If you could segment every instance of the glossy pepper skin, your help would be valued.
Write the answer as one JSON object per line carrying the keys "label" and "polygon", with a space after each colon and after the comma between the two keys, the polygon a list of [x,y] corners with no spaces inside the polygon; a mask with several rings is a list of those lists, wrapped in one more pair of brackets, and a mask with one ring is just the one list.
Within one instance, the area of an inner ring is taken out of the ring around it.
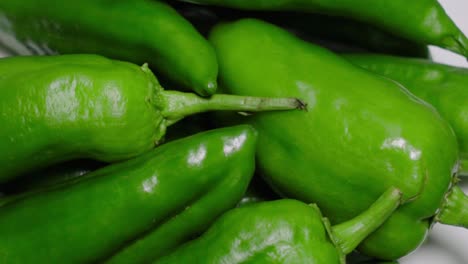
{"label": "glossy pepper skin", "polygon": [[440,209],[458,212],[463,220],[457,220],[459,225],[468,226],[467,214],[462,209],[468,206],[463,192],[457,192],[450,200],[461,200],[460,204],[448,208],[444,207],[445,195],[460,188],[450,186],[457,166],[457,147],[455,135],[450,127],[434,109],[390,80],[378,76],[353,65],[344,59],[324,49],[301,40],[279,28],[260,20],[247,19],[217,26],[212,32],[210,38],[217,52],[220,68],[220,88],[231,93],[277,96],[288,94],[301,98],[308,103],[308,112],[271,113],[261,116],[254,116],[248,120],[259,132],[259,143],[257,151],[258,168],[267,181],[285,196],[316,203],[333,224],[340,223],[351,218],[368,206],[386,188],[393,184],[406,195],[417,196],[413,201],[399,208],[382,227],[365,240],[359,249],[368,255],[384,259],[396,259],[412,251],[423,241],[434,216]]}
{"label": "glossy pepper skin", "polygon": [[218,68],[214,51],[207,41],[199,34],[193,26],[168,5],[160,1],[138,0],[121,0],[117,1],[99,0],[86,0],[69,2],[56,0],[39,1],[31,0],[2,0],[0,4],[0,43],[16,53],[22,55],[37,54],[41,55],[46,54],[93,53],[140,64],[147,63],[159,73],[186,88],[192,89],[201,95],[210,95],[216,92],[217,86],[216,80]]}
{"label": "glossy pepper skin", "polygon": [[0,182],[4,182],[32,170],[68,160],[86,158],[109,162],[124,160],[142,154],[161,142],[167,127],[188,115],[214,109],[223,110],[256,111],[267,109],[288,109],[296,107],[300,102],[294,99],[272,99],[245,97],[235,97],[231,95],[216,95],[207,99],[199,97],[194,94],[174,91],[164,91],[146,65],[140,67],[130,63],[112,60],[96,55],[63,55],[59,56],[29,56],[0,59],[0,122],[3,127],[0,131]]}
{"label": "glossy pepper skin", "polygon": [[435,45],[455,52],[468,57],[468,40],[448,16],[439,3],[435,0],[406,1],[404,0],[385,0],[381,1],[363,0],[258,0],[184,0],[182,1],[202,4],[222,6],[241,9],[250,10],[291,11],[296,11],[318,13],[335,16],[352,18],[369,24],[377,26],[391,33],[424,45]]}
{"label": "glossy pepper skin", "polygon": [[[425,60],[417,59],[403,58],[391,56],[363,54],[349,54],[344,57],[353,63],[366,69],[394,80],[400,83],[412,93],[434,106],[441,115],[449,122],[457,136],[460,152],[460,156],[463,160],[468,161],[468,69],[439,64]],[[465,169],[468,173],[468,168]]]}
{"label": "glossy pepper skin", "polygon": [[[166,144],[137,158],[98,170],[67,185],[43,191],[35,192],[5,204],[0,209],[0,262],[5,263],[83,263],[98,262],[144,236],[157,232],[161,235],[152,246],[150,254],[165,252],[203,231],[218,215],[234,206],[242,196],[253,174],[256,138],[256,132],[249,126],[244,125],[205,132]],[[169,228],[174,233],[163,234]],[[178,221],[179,218],[185,218],[185,221]]]}
{"label": "glossy pepper skin", "polygon": [[161,259],[154,262],[159,264],[180,263],[232,263],[280,263],[284,264],[301,263],[325,263],[329,264],[338,263],[345,264],[344,255],[350,253],[359,242],[383,223],[399,204],[401,196],[398,190],[392,189],[383,195],[371,208],[354,219],[334,227],[330,227],[328,220],[323,217],[318,207],[314,204],[310,205],[294,200],[281,200],[252,204],[229,211],[217,220],[201,237],[182,246]]}
{"label": "glossy pepper skin", "polygon": [[[0,191],[3,191],[5,194],[10,195],[26,192],[40,188],[47,188],[56,184],[61,184],[73,179],[83,176],[106,165],[106,163],[90,160],[73,160],[42,169],[39,171],[33,171],[14,180],[0,185]],[[209,129],[207,125],[209,121],[205,115],[196,115],[185,118],[183,122],[179,122],[172,126],[168,127],[167,133],[167,137],[163,138],[165,143],[193,135]]]}

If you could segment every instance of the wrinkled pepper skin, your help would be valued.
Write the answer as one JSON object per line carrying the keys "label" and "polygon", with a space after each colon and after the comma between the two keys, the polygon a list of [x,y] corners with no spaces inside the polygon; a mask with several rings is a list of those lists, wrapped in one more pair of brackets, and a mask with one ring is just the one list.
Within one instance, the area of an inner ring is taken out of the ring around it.
{"label": "wrinkled pepper skin", "polygon": [[344,57],[353,63],[366,69],[394,80],[400,83],[412,93],[434,106],[441,115],[449,122],[457,136],[460,150],[461,159],[468,160],[468,69],[439,64],[425,60],[395,57],[391,56],[377,55],[349,54]]}
{"label": "wrinkled pepper skin", "polygon": [[116,162],[137,156],[151,149],[162,141],[167,127],[188,115],[213,110],[262,111],[266,109],[290,109],[301,106],[301,102],[295,99],[241,97],[229,95],[215,95],[209,98],[202,98],[190,93],[163,90],[158,81],[146,65],[140,67],[130,63],[112,60],[96,55],[62,55],[60,56],[37,56],[11,57],[0,60],[0,123],[2,127],[0,133],[0,182],[5,182],[29,171],[68,160],[87,158],[107,162]]}
{"label": "wrinkled pepper skin", "polygon": [[[166,144],[137,158],[100,169],[67,185],[45,191],[36,192],[3,205],[0,211],[0,259],[1,263],[84,263],[97,262],[141,237],[176,223],[171,229],[179,231],[160,238],[151,248],[156,252],[176,246],[202,232],[218,215],[235,206],[244,193],[253,174],[255,153],[256,133],[250,126],[243,125],[206,132]],[[185,217],[186,222],[176,221],[180,217]]]}
{"label": "wrinkled pepper skin", "polygon": [[407,196],[415,196],[413,201],[400,207],[387,222],[364,242],[359,249],[368,255],[383,259],[396,259],[412,251],[424,240],[432,218],[443,205],[457,166],[457,143],[454,133],[446,121],[431,107],[393,82],[355,66],[329,51],[301,40],[281,29],[265,22],[252,19],[247,19],[220,25],[212,31],[210,38],[217,52],[220,68],[220,88],[231,93],[277,96],[288,94],[301,98],[308,103],[308,112],[270,113],[248,119],[259,132],[259,142],[257,152],[258,168],[267,181],[285,196],[317,204],[334,225],[351,218],[368,206],[388,185],[395,185]]}
{"label": "wrinkled pepper skin", "polygon": [[0,6],[0,43],[16,53],[22,55],[36,54],[40,55],[47,54],[94,53],[139,64],[148,63],[160,74],[187,89],[192,89],[201,95],[210,95],[216,92],[217,86],[216,82],[218,69],[215,54],[211,46],[196,30],[193,26],[168,5],[160,1],[137,0],[112,1],[104,0],[61,1],[57,0],[38,1],[34,0],[1,0]]}
{"label": "wrinkled pepper skin", "polygon": [[108,162],[126,159],[140,154],[152,148],[165,132],[164,118],[151,102],[162,89],[157,80],[147,67],[141,67],[128,63],[110,60],[103,57],[91,55],[64,55],[49,57],[11,57],[0,60],[0,83],[2,98],[0,104],[2,129],[0,133],[0,149],[4,150],[0,156],[0,181],[4,181],[35,168],[75,158],[84,157]]}
{"label": "wrinkled pepper skin", "polygon": [[[468,55],[468,38],[460,31],[441,6],[436,0],[422,0],[416,1],[394,0],[377,1],[369,0],[258,0],[184,0],[182,1],[202,4],[222,6],[241,9],[250,10],[294,11],[318,13],[341,17],[346,17],[358,20],[381,28],[397,36],[403,37],[420,44],[429,45],[435,45],[455,52],[467,57]],[[321,25],[310,25],[319,27]]]}
{"label": "wrinkled pepper skin", "polygon": [[327,219],[323,217],[318,207],[314,204],[308,205],[299,201],[287,199],[253,204],[231,210],[222,216],[199,238],[187,243],[154,263],[164,264],[177,263],[202,263],[206,264],[223,263],[261,263],[296,264],[310,263],[345,264],[345,255],[351,252],[359,242],[381,225],[400,204],[401,194],[397,189],[391,188],[379,197],[370,208],[361,213],[354,219],[340,225],[331,227]]}

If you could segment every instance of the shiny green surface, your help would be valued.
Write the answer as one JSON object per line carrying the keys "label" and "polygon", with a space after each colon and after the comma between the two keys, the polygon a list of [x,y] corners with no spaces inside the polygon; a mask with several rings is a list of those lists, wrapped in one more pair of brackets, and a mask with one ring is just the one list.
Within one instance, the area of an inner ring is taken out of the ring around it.
{"label": "shiny green surface", "polygon": [[308,112],[271,113],[251,117],[250,122],[259,130],[258,167],[269,181],[284,195],[317,204],[333,224],[340,223],[353,217],[371,204],[376,197],[391,185],[398,187],[408,197],[414,197],[414,201],[399,208],[382,227],[370,236],[360,247],[364,253],[384,259],[395,259],[412,251],[423,241],[433,217],[443,202],[444,196],[449,188],[457,161],[457,147],[455,135],[449,126],[435,110],[393,82],[370,73],[355,66],[331,52],[300,40],[275,26],[256,20],[246,20],[218,26],[211,34],[210,39],[216,49],[220,66],[220,84],[224,90],[236,94],[245,94],[279,96],[287,94],[303,99],[308,105]]}
{"label": "shiny green surface", "polygon": [[437,110],[450,124],[457,135],[460,151],[460,155],[462,159],[468,159],[468,69],[455,67],[436,63],[424,60],[377,55],[351,54],[345,56],[350,61],[364,68],[392,79],[400,83],[412,93],[434,106]]}
{"label": "shiny green surface", "polygon": [[42,1],[32,0],[1,0],[0,5],[0,43],[19,54],[47,54],[90,53],[99,54],[140,64],[147,62],[161,74],[186,88],[195,90],[198,94],[205,95],[213,94],[217,88],[216,80],[218,67],[213,49],[205,39],[195,30],[193,26],[168,5],[162,2],[145,0],[132,0],[118,1],[96,0],[67,1],[53,0]]}
{"label": "shiny green surface", "polygon": [[0,112],[0,122],[3,127],[0,131],[0,171],[0,181],[4,181],[32,169],[67,160],[84,157],[108,162],[125,159],[138,155],[152,148],[164,133],[165,127],[164,119],[160,111],[154,107],[151,101],[162,89],[154,76],[147,67],[141,67],[128,63],[116,61],[93,55],[66,55],[49,57],[11,57],[0,60],[0,87],[1,91]]}
{"label": "shiny green surface", "polygon": [[183,0],[187,2],[216,5],[249,10],[282,10],[321,13],[336,16],[348,17],[380,27],[394,34],[411,40],[417,43],[428,45],[434,45],[451,50],[468,57],[468,40],[448,16],[439,3],[435,0],[420,0],[416,1],[398,0],[283,0]]}
{"label": "shiny green surface", "polygon": [[390,188],[368,209],[357,217],[338,226],[330,227],[327,219],[323,218],[319,209],[315,204],[310,205],[294,200],[281,200],[251,204],[227,212],[214,223],[208,231],[199,238],[185,244],[161,259],[156,259],[155,263],[279,263],[287,264],[296,263],[344,263],[344,255],[353,250],[355,246],[384,222],[399,205],[402,194],[396,189]]}
{"label": "shiny green surface", "polygon": [[[256,140],[256,133],[250,126],[237,126],[207,132],[166,144],[137,158],[101,169],[64,186],[49,190],[32,194],[2,206],[0,212],[0,263],[87,263],[99,261],[110,254],[150,233],[162,230],[175,221],[177,225],[170,228],[179,232],[159,238],[151,249],[156,252],[175,246],[201,232],[220,214],[235,205],[247,187],[254,170],[254,156]],[[178,216],[187,220],[177,222]]]}
{"label": "shiny green surface", "polygon": [[279,200],[268,202],[263,202],[249,205],[229,211],[220,218],[199,238],[180,247],[169,255],[153,262],[158,264],[183,263],[211,264],[218,263],[273,263],[277,264],[284,263],[342,263],[340,253],[328,236],[327,228],[322,221],[322,216],[318,208],[293,200]]}
{"label": "shiny green surface", "polygon": [[140,67],[130,63],[112,60],[96,55],[62,55],[60,56],[30,56],[5,58],[0,60],[0,122],[3,127],[0,132],[0,182],[5,182],[26,172],[63,161],[81,158],[95,159],[106,162],[114,162],[137,156],[159,144],[162,140],[167,127],[189,115],[212,110],[258,111],[271,110],[284,110],[304,107],[301,102],[294,98],[259,98],[217,94],[205,99],[191,93],[184,93],[176,91],[164,91],[146,65]]}

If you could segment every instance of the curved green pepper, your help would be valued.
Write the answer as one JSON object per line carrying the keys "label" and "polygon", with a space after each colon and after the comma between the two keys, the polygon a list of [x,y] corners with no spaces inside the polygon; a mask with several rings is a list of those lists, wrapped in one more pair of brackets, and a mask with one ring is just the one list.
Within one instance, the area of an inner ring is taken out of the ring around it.
{"label": "curved green pepper", "polygon": [[[400,83],[411,92],[420,98],[434,106],[437,110],[450,124],[454,130],[457,136],[460,150],[460,156],[465,161],[461,162],[466,164],[468,157],[468,69],[439,64],[426,60],[403,58],[379,55],[352,54],[344,56],[353,63],[373,72],[383,75]],[[463,170],[468,173],[468,167]]]}
{"label": "curved green pepper", "polygon": [[[303,41],[283,30],[265,22],[248,19],[216,27],[209,36],[217,52],[220,68],[220,87],[232,93],[277,96],[286,94],[305,99],[308,103],[308,112],[270,113],[260,116],[253,116],[248,120],[259,131],[258,168],[271,184],[285,196],[316,203],[333,224],[340,223],[353,217],[367,207],[387,188],[394,185],[406,195],[418,195],[414,201],[399,208],[383,226],[362,243],[359,249],[368,255],[384,259],[395,259],[412,251],[423,241],[435,215],[446,210],[462,218],[454,217],[456,224],[468,226],[468,213],[462,208],[468,208],[468,200],[462,192],[455,192],[460,188],[451,186],[458,162],[456,137],[447,122],[431,107],[394,82],[371,73],[322,48]],[[460,201],[456,206],[444,206],[454,200]],[[440,221],[447,223],[450,216]]]}
{"label": "curved green pepper", "polygon": [[323,217],[318,207],[314,204],[308,205],[296,200],[281,200],[257,203],[229,211],[221,217],[199,238],[184,245],[168,255],[154,262],[159,264],[180,263],[297,263],[325,263],[329,264],[338,263],[345,263],[345,255],[349,253],[368,235],[381,225],[399,205],[401,196],[398,190],[391,188],[386,192],[366,211],[355,218],[331,228],[327,219]]}
{"label": "curved green pepper", "polygon": [[[134,241],[151,234],[158,233],[159,237],[150,249],[149,256],[153,257],[181,244],[204,230],[218,215],[235,206],[244,193],[253,174],[255,157],[256,132],[249,126],[244,125],[210,131],[166,144],[137,158],[103,168],[62,186],[43,191],[35,192],[4,204],[0,209],[0,263],[87,263],[100,261]],[[181,217],[184,221],[178,221]]]}
{"label": "curved green pepper", "polygon": [[[468,38],[462,33],[448,16],[437,0],[420,0],[416,1],[394,0],[379,1],[369,0],[257,0],[182,0],[186,2],[223,6],[248,10],[259,10],[296,11],[318,13],[351,18],[377,26],[391,33],[424,45],[435,45],[452,51],[468,57]],[[322,25],[310,25],[319,27]]]}
{"label": "curved green pepper", "polygon": [[[22,176],[9,182],[0,185],[0,190],[7,195],[13,195],[26,192],[40,188],[48,188],[56,184],[61,184],[78,177],[81,177],[93,171],[106,165],[105,163],[92,160],[73,160],[45,168],[40,171],[35,171]],[[214,126],[207,126],[210,121],[204,114],[199,114],[185,118],[183,122],[179,122],[167,128],[167,135],[164,139],[164,143],[190,136],[209,129],[209,128]]]}
{"label": "curved green pepper", "polygon": [[179,3],[175,2],[173,5],[175,9],[195,26],[198,30],[204,34],[208,34],[210,29],[216,24],[228,20],[235,20],[243,18],[258,18],[280,26],[304,39],[319,44],[337,52],[361,52],[366,51],[399,55],[404,56],[429,58],[429,50],[427,45],[421,44],[399,37],[393,35],[374,26],[358,21],[342,17],[336,17],[324,15],[299,12],[279,12],[251,11],[242,11],[219,7],[207,6],[203,6],[181,2]]}
{"label": "curved green pepper", "polygon": [[1,131],[0,137],[0,182],[4,182],[30,170],[73,159],[88,158],[108,162],[112,162],[131,158],[151,149],[161,141],[167,127],[188,115],[214,109],[223,110],[258,111],[269,109],[288,109],[300,107],[301,102],[295,99],[272,99],[218,95],[205,99],[192,94],[173,91],[164,91],[146,65],[139,67],[133,64],[111,60],[95,55],[63,55],[53,56],[11,57],[0,60],[0,114]]}
{"label": "curved green pepper", "polygon": [[49,54],[88,53],[99,54],[140,64],[147,62],[162,75],[176,82],[186,88],[192,89],[201,95],[210,95],[216,92],[217,86],[216,80],[218,68],[214,51],[207,41],[199,34],[193,26],[168,5],[159,1],[137,0],[116,1],[100,0],[83,0],[74,2],[55,0],[40,1],[32,0],[1,0],[0,5],[0,42],[11,50],[21,55],[34,54]]}
{"label": "curved green pepper", "polygon": [[284,12],[279,14],[271,14],[267,20],[272,23],[277,24],[292,31],[304,39],[320,44],[337,52],[342,52],[347,49],[350,50],[366,50],[378,53],[384,53],[404,56],[429,58],[429,49],[427,45],[413,42],[404,38],[395,36],[372,25],[358,21],[342,17],[335,17],[323,15],[315,15],[303,13],[296,13]]}

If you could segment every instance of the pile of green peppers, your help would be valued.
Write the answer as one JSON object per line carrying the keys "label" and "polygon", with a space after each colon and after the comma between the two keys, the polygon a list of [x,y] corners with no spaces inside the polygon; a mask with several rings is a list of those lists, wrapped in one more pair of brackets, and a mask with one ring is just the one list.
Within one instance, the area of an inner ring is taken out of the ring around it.
{"label": "pile of green peppers", "polygon": [[179,1],[133,0],[100,0],[64,1],[0,0],[0,46],[12,55],[0,61],[0,263],[198,263],[203,264],[278,263],[295,264],[392,263],[416,250],[426,240],[435,222],[468,229],[468,197],[458,184],[468,172],[468,69],[439,64],[431,60],[427,45],[435,45],[468,58],[468,40],[436,0],[415,1],[315,0],[195,0]]}

